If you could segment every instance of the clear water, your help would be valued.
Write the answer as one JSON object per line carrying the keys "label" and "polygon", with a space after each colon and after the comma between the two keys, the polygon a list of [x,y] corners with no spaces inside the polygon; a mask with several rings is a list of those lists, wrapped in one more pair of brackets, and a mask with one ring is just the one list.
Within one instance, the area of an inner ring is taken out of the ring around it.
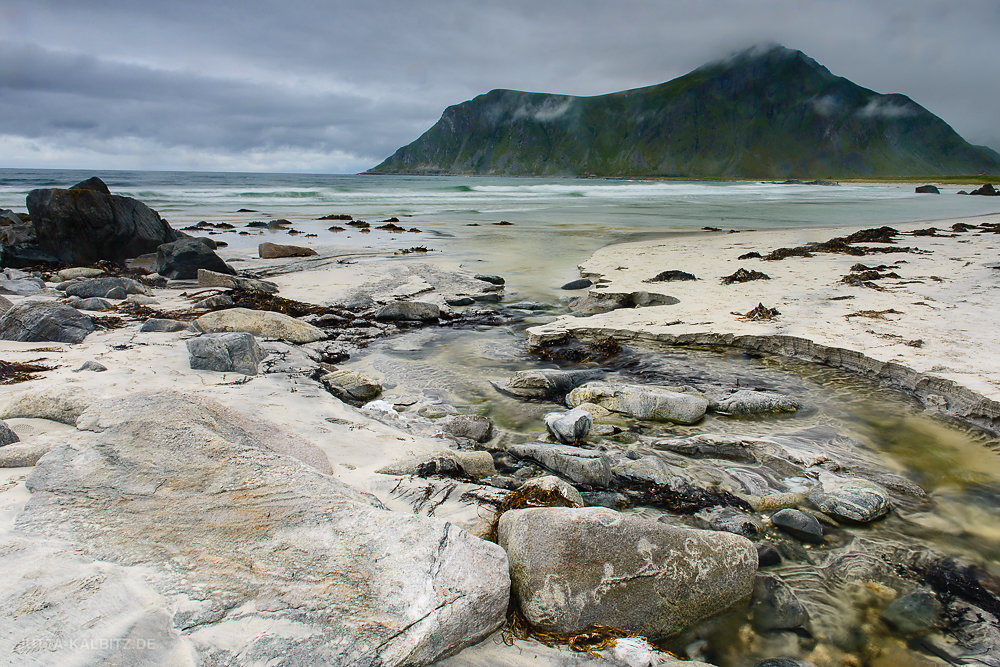
{"label": "clear water", "polygon": [[[509,299],[535,299],[559,307],[562,283],[577,277],[576,266],[600,246],[628,240],[695,232],[705,225],[735,230],[829,226],[867,226],[997,214],[1000,203],[993,198],[953,196],[958,187],[946,187],[942,196],[915,195],[911,185],[847,185],[834,187],[735,182],[676,182],[466,177],[423,177],[147,172],[98,173],[116,193],[137,197],[158,211],[177,228],[203,221],[233,223],[239,229],[214,237],[229,242],[228,253],[249,255],[261,240],[302,242],[335,252],[380,251],[423,245],[434,251],[426,259],[448,259],[478,271],[505,275]],[[794,417],[765,422],[710,418],[696,427],[662,427],[662,435],[701,432],[754,434],[791,432],[820,425],[830,427],[863,444],[868,455],[926,488],[934,501],[924,509],[893,514],[871,530],[888,540],[921,541],[940,552],[972,558],[997,572],[1000,555],[1000,532],[995,521],[1000,504],[1000,456],[992,439],[927,417],[911,400],[846,373],[786,360],[723,353],[646,349],[641,368],[650,377],[701,382],[751,384],[799,395],[813,407]],[[464,410],[488,414],[506,429],[523,432],[541,431],[541,415],[556,405],[524,404],[500,396],[488,382],[539,363],[525,358],[523,324],[478,330],[431,329],[373,345],[349,364],[385,378],[389,395],[432,393]],[[91,176],[92,172],[0,169],[0,207],[23,211],[26,192],[36,187],[65,187]],[[403,226],[421,228],[421,234],[327,232],[332,223],[315,219],[331,213],[344,213],[375,222],[395,215]],[[756,649],[738,639],[745,611],[702,634],[735,647],[732,657],[718,656],[723,664],[743,664]],[[238,235],[248,221],[284,218],[309,237],[288,238],[284,231]],[[858,605],[836,610],[832,602],[827,609],[850,632]],[[778,654],[776,647],[764,647],[756,655]],[[785,654],[805,654],[791,646],[781,648]]]}

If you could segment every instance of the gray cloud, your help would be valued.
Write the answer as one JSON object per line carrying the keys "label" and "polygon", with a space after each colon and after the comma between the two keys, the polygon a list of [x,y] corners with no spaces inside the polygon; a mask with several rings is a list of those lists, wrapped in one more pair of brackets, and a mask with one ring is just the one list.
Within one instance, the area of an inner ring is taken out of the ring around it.
{"label": "gray cloud", "polygon": [[589,95],[663,82],[751,43],[773,41],[803,50],[837,73],[880,92],[901,92],[943,118],[971,141],[1000,147],[1000,132],[994,120],[1000,93],[990,82],[1000,10],[995,0],[916,0],[906,3],[843,0],[836,2],[701,0],[599,2],[592,0],[477,2],[451,0],[357,2],[288,0],[134,2],[97,0],[85,3],[50,0],[5,0],[0,19],[0,166],[264,169],[308,171],[357,171],[373,165],[434,123],[444,108],[496,87]]}

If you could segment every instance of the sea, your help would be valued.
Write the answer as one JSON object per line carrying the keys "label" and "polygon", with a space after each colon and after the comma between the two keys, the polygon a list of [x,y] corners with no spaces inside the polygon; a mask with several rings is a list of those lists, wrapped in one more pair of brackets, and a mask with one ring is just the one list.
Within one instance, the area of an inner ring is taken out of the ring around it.
{"label": "sea", "polygon": [[[956,196],[959,186],[945,186],[940,196],[915,194],[913,184],[845,184],[833,186],[757,182],[632,180],[458,176],[414,176],[192,172],[0,169],[0,207],[25,212],[25,195],[34,188],[67,187],[96,174],[116,193],[136,198],[157,211],[177,229],[203,222],[233,224],[234,230],[212,232],[228,244],[227,252],[254,251],[260,241],[291,242],[347,252],[380,252],[427,248],[428,256],[447,257],[482,272],[502,273],[525,298],[543,298],[552,285],[577,278],[576,266],[598,248],[614,243],[693,233],[710,227],[725,232],[755,229],[843,226],[863,227],[980,216],[1000,212],[1000,202],[992,198]],[[337,222],[317,219],[332,214],[346,214],[372,223],[372,231],[366,234]],[[249,222],[288,219],[297,235],[245,227]],[[393,233],[376,229],[379,223],[397,217],[399,226],[421,232]],[[328,231],[331,226],[344,227],[345,231]]]}

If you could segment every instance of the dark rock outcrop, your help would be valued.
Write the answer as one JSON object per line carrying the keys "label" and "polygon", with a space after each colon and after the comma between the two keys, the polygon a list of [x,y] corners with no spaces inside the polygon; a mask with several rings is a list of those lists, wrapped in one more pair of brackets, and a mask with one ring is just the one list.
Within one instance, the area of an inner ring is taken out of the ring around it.
{"label": "dark rock outcrop", "polygon": [[940,190],[936,186],[932,185],[923,185],[915,188],[915,193],[920,194],[940,194]]}
{"label": "dark rock outcrop", "polygon": [[0,318],[0,339],[5,340],[32,342],[39,342],[43,341],[77,343],[81,341],[96,328],[93,321],[75,309],[60,303],[23,302],[12,307]]}
{"label": "dark rock outcrop", "polygon": [[[37,189],[29,192],[26,202],[37,235],[39,248],[66,263],[88,264],[101,260],[122,261],[142,254],[154,252],[159,245],[177,240],[178,234],[156,212],[137,200],[101,191],[96,179],[90,179],[71,189]],[[76,189],[86,184],[89,189]]]}
{"label": "dark rock outcrop", "polygon": [[232,332],[228,333],[207,334],[185,341],[190,357],[189,361],[191,369],[241,373],[247,375],[256,375],[259,371],[259,366],[265,355],[252,334],[243,332]]}
{"label": "dark rock outcrop", "polygon": [[186,280],[197,278],[199,269],[206,269],[214,272],[232,275],[236,274],[235,270],[227,264],[207,245],[201,239],[191,238],[186,238],[160,245],[156,252],[155,272],[169,279]]}

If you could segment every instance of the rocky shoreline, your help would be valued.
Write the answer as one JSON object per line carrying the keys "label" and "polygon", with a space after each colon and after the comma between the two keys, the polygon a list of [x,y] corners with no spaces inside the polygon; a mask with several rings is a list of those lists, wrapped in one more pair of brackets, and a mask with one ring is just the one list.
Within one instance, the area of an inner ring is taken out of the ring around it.
{"label": "rocky shoreline", "polygon": [[[453,656],[448,663],[671,665],[680,656],[718,664],[848,664],[974,660],[993,665],[1000,642],[998,579],[967,553],[939,553],[920,541],[920,530],[936,529],[938,497],[880,458],[872,447],[813,421],[794,421],[817,410],[787,391],[670,373],[642,366],[644,342],[765,352],[839,366],[910,391],[930,410],[997,432],[998,402],[952,379],[864,349],[839,348],[776,323],[727,319],[728,327],[704,324],[712,292],[680,293],[673,288],[707,283],[707,267],[688,261],[700,252],[708,263],[730,251],[690,241],[690,251],[619,270],[622,248],[602,250],[580,273],[597,283],[576,309],[594,314],[545,322],[548,305],[507,301],[503,278],[406,258],[362,262],[307,248],[270,244],[253,272],[235,270],[213,243],[148,225],[147,260],[157,273],[126,267],[105,251],[88,266],[6,269],[0,283],[4,396],[0,404],[0,555],[13,575],[0,590],[4,650],[34,664],[57,664],[85,649],[84,662],[203,664],[243,663],[427,664]],[[437,331],[483,331],[530,324],[530,345],[507,351],[522,367],[492,385],[546,430],[505,426],[460,402],[447,377],[371,376],[348,361],[380,345],[434,345]],[[724,286],[793,318],[789,278],[769,270],[770,279]],[[67,235],[43,232],[36,250],[20,245],[17,257],[77,258]],[[48,191],[28,201],[115,197],[87,181],[84,189]],[[665,264],[703,280],[644,282]],[[114,206],[140,210],[119,197],[101,227],[118,224]],[[60,226],[54,215],[30,211],[35,224]],[[922,352],[934,347],[933,331],[906,331],[924,340]]]}

